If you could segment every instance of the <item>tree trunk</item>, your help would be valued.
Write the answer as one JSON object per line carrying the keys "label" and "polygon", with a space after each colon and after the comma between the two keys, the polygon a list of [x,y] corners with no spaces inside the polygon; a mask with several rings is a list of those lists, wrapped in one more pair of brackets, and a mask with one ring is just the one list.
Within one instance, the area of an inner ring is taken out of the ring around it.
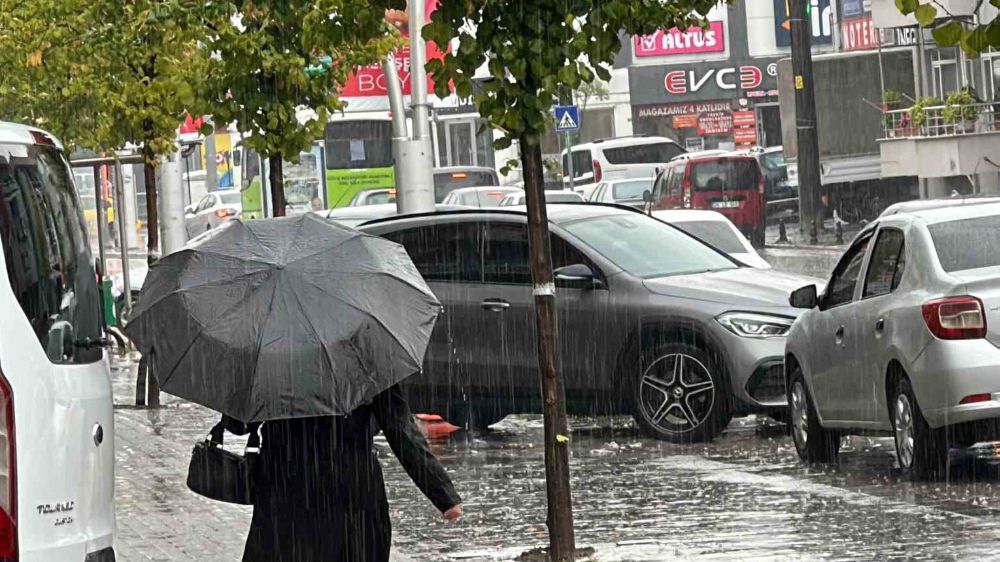
{"label": "tree trunk", "polygon": [[[144,182],[146,194],[147,228],[147,264],[152,265],[159,255],[159,234],[158,201],[156,179],[155,156],[152,149],[152,142],[147,138],[143,144],[144,168]],[[146,396],[144,403],[148,408],[160,408],[160,387],[157,379],[153,376],[146,376],[144,366],[140,366],[140,372],[137,382],[137,396],[144,388]],[[128,267],[127,263],[122,267]],[[137,405],[140,405],[137,399]]]}
{"label": "tree trunk", "polygon": [[540,146],[530,144],[525,136],[520,141],[521,157],[526,196],[533,291],[536,315],[538,364],[544,411],[544,440],[548,509],[547,521],[550,541],[549,558],[554,562],[567,562],[575,559],[575,543],[568,456],[568,431],[564,385],[556,366],[557,315],[548,223],[544,195],[543,166]]}
{"label": "tree trunk", "polygon": [[269,164],[269,182],[271,194],[272,212],[272,217],[282,217],[286,215],[286,207],[283,177],[283,164],[281,156],[270,156],[268,160]]}

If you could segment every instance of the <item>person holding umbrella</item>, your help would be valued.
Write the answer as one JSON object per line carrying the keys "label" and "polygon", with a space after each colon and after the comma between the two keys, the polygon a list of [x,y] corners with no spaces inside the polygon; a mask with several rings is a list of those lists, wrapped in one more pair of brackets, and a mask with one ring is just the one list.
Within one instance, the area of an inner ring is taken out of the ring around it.
{"label": "person holding umbrella", "polygon": [[448,522],[462,516],[462,503],[446,472],[430,452],[415,425],[398,383],[419,371],[432,329],[441,307],[401,246],[310,215],[261,221],[234,221],[159,261],[149,272],[127,331],[147,359],[163,390],[221,412],[224,418],[212,433],[222,435],[222,426],[237,434],[260,434],[260,451],[250,468],[254,514],[243,558],[244,562],[388,562],[391,542],[391,528],[381,468],[373,449],[373,437],[379,427],[408,474]]}

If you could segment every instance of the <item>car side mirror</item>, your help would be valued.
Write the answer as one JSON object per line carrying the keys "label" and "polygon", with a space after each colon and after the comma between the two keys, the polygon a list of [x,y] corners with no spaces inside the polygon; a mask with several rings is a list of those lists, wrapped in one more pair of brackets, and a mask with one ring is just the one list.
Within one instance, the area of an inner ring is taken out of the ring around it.
{"label": "car side mirror", "polygon": [[645,190],[642,196],[642,200],[646,203],[651,203],[653,198],[652,197],[652,192],[649,190]]}
{"label": "car side mirror", "polygon": [[185,215],[187,216],[191,216],[195,215],[194,209],[189,207],[185,208]]}
{"label": "car side mirror", "polygon": [[565,287],[578,288],[587,288],[589,289],[603,287],[603,283],[598,279],[591,267],[585,264],[573,264],[556,269],[553,273],[558,284]]}
{"label": "car side mirror", "polygon": [[819,304],[819,299],[816,285],[811,284],[796,290],[790,296],[789,302],[792,307],[800,309],[811,309],[816,308]]}

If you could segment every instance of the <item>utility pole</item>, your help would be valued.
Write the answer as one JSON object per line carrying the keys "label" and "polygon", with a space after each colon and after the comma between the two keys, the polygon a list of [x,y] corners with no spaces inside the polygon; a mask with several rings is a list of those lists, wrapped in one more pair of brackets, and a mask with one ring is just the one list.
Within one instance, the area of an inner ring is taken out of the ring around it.
{"label": "utility pole", "polygon": [[816,221],[818,228],[822,228],[824,216],[820,193],[821,187],[817,123],[813,72],[811,54],[811,23],[807,12],[810,0],[790,0],[791,15],[792,63],[795,94],[795,111],[798,147],[799,207],[800,226],[802,232],[807,232],[812,221]]}

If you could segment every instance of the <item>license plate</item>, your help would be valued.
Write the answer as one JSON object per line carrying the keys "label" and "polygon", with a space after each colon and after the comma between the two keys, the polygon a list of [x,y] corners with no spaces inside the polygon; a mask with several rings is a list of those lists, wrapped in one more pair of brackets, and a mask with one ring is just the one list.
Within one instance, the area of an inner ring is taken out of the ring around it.
{"label": "license plate", "polygon": [[713,208],[738,208],[741,206],[741,202],[737,201],[718,201],[712,203],[711,206]]}

